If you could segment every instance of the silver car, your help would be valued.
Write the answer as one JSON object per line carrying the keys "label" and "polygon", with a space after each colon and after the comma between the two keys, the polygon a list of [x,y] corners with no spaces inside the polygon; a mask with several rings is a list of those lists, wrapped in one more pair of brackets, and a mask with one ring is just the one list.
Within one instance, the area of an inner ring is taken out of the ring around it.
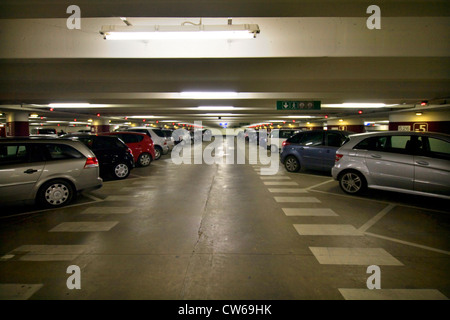
{"label": "silver car", "polygon": [[445,134],[425,132],[382,132],[350,135],[350,140],[336,152],[336,161],[332,171],[333,178],[338,180],[343,191],[349,194],[357,194],[368,188],[378,189],[450,199],[450,136]]}
{"label": "silver car", "polygon": [[0,139],[0,205],[10,202],[35,200],[39,204],[49,207],[58,207],[66,205],[76,196],[77,192],[84,190],[101,188],[103,181],[99,176],[99,167],[96,155],[80,142],[62,139],[28,138],[21,139]]}

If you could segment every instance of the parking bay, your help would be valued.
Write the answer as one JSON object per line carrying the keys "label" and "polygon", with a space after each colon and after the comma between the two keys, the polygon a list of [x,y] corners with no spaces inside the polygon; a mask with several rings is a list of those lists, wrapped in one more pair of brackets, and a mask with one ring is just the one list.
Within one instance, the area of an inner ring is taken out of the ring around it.
{"label": "parking bay", "polygon": [[[107,181],[101,189],[82,196],[71,206],[60,209],[10,212],[13,217],[1,218],[0,271],[0,292],[2,296],[29,299],[353,299],[356,292],[367,292],[367,266],[378,265],[381,269],[381,295],[399,297],[450,298],[450,281],[447,275],[450,264],[448,201],[375,191],[359,197],[345,196],[329,175],[315,172],[287,173],[281,166],[274,176],[260,176],[261,164],[174,165],[168,154],[148,167],[134,169],[129,178],[121,181]],[[78,265],[81,269],[82,290],[69,290],[66,286],[68,265]]]}

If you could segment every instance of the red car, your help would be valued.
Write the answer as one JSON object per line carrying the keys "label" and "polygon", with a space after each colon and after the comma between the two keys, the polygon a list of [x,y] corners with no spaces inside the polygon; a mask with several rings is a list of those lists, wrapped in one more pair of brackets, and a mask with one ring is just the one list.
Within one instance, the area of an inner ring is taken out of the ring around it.
{"label": "red car", "polygon": [[149,165],[155,158],[155,151],[153,142],[151,138],[147,135],[143,133],[129,132],[110,132],[108,133],[101,133],[101,135],[114,135],[120,138],[132,151],[135,162],[138,166],[144,167]]}

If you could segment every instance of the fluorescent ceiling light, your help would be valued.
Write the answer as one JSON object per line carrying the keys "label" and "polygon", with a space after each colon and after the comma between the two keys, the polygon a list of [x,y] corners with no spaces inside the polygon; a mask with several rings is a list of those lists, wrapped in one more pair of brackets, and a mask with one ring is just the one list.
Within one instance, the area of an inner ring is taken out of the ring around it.
{"label": "fluorescent ceiling light", "polygon": [[233,98],[237,97],[238,93],[236,92],[212,92],[205,91],[207,92],[201,91],[189,91],[185,92],[180,92],[180,96],[184,98],[199,99],[220,99]]}
{"label": "fluorescent ceiling light", "polygon": [[181,39],[192,40],[198,39],[202,40],[221,39],[250,39],[255,38],[260,31],[258,25],[254,24],[230,25],[199,25],[191,25],[169,26],[164,25],[144,26],[103,26],[100,32],[106,40],[177,40]]}
{"label": "fluorescent ceiling light", "polygon": [[234,114],[232,113],[207,113],[204,115],[211,116],[229,116]]}
{"label": "fluorescent ceiling light", "polygon": [[394,106],[397,104],[392,104],[388,105],[383,103],[344,103],[342,104],[326,104],[322,105],[322,107],[329,108],[360,108],[358,109],[365,108],[380,108],[392,106]]}
{"label": "fluorescent ceiling light", "polygon": [[234,109],[234,106],[198,106],[197,109],[202,110],[230,110]]}
{"label": "fluorescent ceiling light", "polygon": [[48,106],[52,108],[88,108],[92,106],[88,103],[52,103],[48,105]]}
{"label": "fluorescent ceiling light", "polygon": [[135,116],[128,116],[129,120],[130,118],[133,119],[142,119],[153,118],[156,116],[150,115],[137,115]]}
{"label": "fluorescent ceiling light", "polygon": [[295,116],[291,116],[293,115],[287,117],[290,118],[296,118],[300,119],[305,118],[305,119],[310,118],[314,118],[314,116],[303,115]]}

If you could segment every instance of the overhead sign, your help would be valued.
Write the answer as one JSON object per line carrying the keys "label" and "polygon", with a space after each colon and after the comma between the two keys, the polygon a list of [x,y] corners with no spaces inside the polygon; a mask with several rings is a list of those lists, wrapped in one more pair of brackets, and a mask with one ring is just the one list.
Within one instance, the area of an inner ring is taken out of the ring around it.
{"label": "overhead sign", "polygon": [[319,101],[277,101],[277,110],[320,110],[321,108],[321,102]]}

